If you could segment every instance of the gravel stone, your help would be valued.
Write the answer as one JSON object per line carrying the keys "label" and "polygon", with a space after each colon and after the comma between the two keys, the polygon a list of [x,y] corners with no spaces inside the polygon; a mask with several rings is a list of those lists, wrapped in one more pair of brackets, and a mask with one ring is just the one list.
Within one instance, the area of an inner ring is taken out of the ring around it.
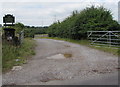
{"label": "gravel stone", "polygon": [[[34,85],[38,85],[45,84],[49,83],[53,81],[54,82],[50,84],[57,84],[57,82],[56,81],[60,80],[63,84],[64,80],[68,80],[67,81],[77,78],[80,78],[77,81],[87,78],[96,77],[102,76],[103,75],[112,73],[117,72],[116,66],[117,68],[118,64],[118,57],[111,54],[107,53],[94,49],[84,46],[68,42],[64,41],[48,39],[35,39],[38,45],[37,46],[35,50],[36,51],[36,55],[29,59],[27,63],[23,65],[21,70],[13,71],[7,72],[9,73],[4,73],[2,77],[2,81],[4,85],[9,84],[25,85],[27,84]],[[63,54],[65,53],[69,53],[73,55],[72,58],[56,59],[46,59],[49,57],[59,54]]]}

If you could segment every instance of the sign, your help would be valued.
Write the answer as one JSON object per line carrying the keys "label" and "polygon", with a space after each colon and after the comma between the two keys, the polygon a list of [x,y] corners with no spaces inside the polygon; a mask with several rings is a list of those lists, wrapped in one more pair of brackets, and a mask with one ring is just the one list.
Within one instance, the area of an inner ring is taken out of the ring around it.
{"label": "sign", "polygon": [[3,23],[14,23],[15,21],[15,17],[13,15],[9,14],[8,14],[4,16],[3,19]]}

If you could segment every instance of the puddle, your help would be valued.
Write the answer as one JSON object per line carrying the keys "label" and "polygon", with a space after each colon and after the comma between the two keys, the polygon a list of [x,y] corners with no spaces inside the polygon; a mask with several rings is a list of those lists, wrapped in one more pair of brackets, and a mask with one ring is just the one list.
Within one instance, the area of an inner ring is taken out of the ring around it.
{"label": "puddle", "polygon": [[49,59],[65,59],[65,56],[62,54],[58,54],[54,55],[46,58]]}
{"label": "puddle", "polygon": [[50,78],[52,79],[49,78],[40,80],[42,82],[47,82],[57,80],[64,80],[62,79],[61,79],[53,78],[54,79]]}
{"label": "puddle", "polygon": [[66,53],[62,54],[57,54],[46,58],[49,59],[60,59],[71,58],[72,56],[72,54]]}
{"label": "puddle", "polygon": [[66,41],[54,40],[52,41],[59,42],[64,42]]}
{"label": "puddle", "polygon": [[66,47],[70,47],[70,45],[63,45]]}
{"label": "puddle", "polygon": [[67,58],[71,58],[72,56],[72,54],[68,53],[64,53],[64,57]]}

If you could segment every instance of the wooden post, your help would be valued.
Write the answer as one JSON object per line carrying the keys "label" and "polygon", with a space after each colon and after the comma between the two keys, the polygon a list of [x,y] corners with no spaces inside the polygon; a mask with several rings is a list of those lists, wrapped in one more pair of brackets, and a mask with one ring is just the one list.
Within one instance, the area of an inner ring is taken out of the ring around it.
{"label": "wooden post", "polygon": [[109,31],[109,47],[111,47],[111,31]]}

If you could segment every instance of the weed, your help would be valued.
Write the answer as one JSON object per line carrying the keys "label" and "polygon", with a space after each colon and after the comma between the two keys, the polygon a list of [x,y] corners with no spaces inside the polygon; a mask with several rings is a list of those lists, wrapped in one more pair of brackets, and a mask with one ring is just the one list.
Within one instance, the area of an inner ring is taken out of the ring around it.
{"label": "weed", "polygon": [[20,65],[24,63],[26,63],[27,58],[31,56],[31,55],[35,55],[34,49],[35,45],[35,44],[34,40],[33,40],[29,38],[25,38],[24,41],[24,43],[20,46],[18,47],[7,44],[3,42],[2,45],[2,66],[3,72],[4,72],[10,69],[15,65]]}

